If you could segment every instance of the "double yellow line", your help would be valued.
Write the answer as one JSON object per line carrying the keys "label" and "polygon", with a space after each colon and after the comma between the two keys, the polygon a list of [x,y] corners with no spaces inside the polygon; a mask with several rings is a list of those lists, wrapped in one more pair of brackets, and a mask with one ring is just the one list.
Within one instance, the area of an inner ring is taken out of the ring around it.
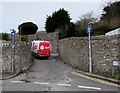
{"label": "double yellow line", "polygon": [[14,78],[19,78],[26,75],[26,73],[22,73],[24,74],[21,74],[18,76]]}
{"label": "double yellow line", "polygon": [[103,80],[91,77],[85,75],[75,72],[70,72],[73,74],[87,79],[95,81],[101,83],[113,86],[118,87],[120,87],[120,85],[114,84],[114,83]]}

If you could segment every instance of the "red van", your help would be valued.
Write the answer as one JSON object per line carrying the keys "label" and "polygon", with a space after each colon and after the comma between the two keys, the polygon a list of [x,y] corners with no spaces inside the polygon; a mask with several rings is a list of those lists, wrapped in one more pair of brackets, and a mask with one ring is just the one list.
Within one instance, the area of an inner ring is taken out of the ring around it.
{"label": "red van", "polygon": [[31,50],[32,54],[38,57],[50,57],[50,49],[51,51],[50,42],[48,41],[44,41],[34,40],[32,43]]}

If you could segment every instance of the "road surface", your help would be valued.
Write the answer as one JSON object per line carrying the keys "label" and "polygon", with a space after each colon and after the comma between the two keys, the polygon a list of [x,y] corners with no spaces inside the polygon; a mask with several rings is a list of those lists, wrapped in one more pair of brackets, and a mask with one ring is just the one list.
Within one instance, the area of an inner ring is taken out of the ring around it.
{"label": "road surface", "polygon": [[3,81],[2,86],[3,91],[112,91],[110,92],[108,93],[114,93],[113,91],[118,91],[118,86],[110,83],[103,84],[105,83],[104,81],[101,83],[96,80],[92,80],[88,78],[87,78],[83,75],[80,74],[76,72],[76,70],[65,64],[56,57],[53,56],[48,59],[34,59],[34,64],[33,66],[28,72],[21,75],[12,79],[6,80]]}

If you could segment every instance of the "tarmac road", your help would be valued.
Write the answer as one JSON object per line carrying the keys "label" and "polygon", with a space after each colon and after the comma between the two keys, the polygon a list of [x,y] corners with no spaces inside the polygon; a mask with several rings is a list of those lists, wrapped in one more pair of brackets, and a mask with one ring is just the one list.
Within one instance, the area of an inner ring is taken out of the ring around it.
{"label": "tarmac road", "polygon": [[2,86],[2,90],[5,91],[112,91],[108,93],[118,93],[119,88],[117,87],[119,86],[109,83],[108,84],[104,83],[104,81],[101,83],[96,80],[92,80],[88,78],[84,77],[84,75],[80,75],[82,74],[76,72],[76,70],[65,64],[56,57],[54,56],[53,56],[48,59],[34,59],[34,64],[33,66],[28,72],[21,75],[12,79],[6,80],[3,81]]}

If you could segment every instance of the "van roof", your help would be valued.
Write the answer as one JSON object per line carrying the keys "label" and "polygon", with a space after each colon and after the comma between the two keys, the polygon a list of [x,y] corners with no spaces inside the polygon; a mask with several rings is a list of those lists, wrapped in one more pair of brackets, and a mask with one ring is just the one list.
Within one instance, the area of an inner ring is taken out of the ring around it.
{"label": "van roof", "polygon": [[50,42],[48,41],[38,40],[34,40],[31,42]]}

